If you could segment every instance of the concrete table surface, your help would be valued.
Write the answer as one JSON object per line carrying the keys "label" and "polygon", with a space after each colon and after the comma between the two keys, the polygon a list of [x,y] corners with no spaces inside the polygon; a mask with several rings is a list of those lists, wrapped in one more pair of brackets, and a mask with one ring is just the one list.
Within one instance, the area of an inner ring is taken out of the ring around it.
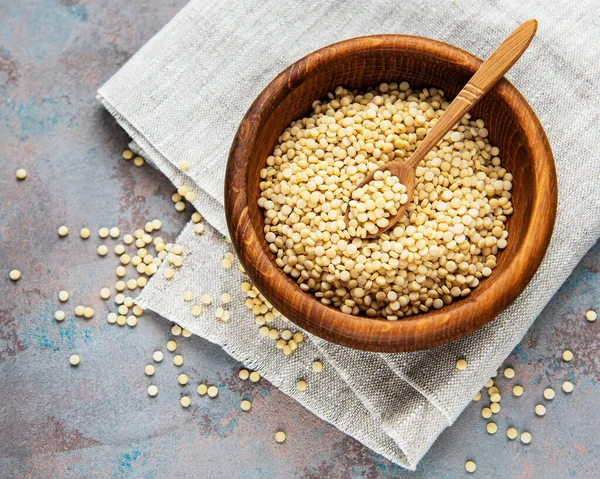
{"label": "concrete table surface", "polygon": [[[477,461],[476,477],[523,478],[600,477],[600,397],[598,348],[600,321],[588,324],[583,317],[588,308],[600,308],[600,245],[593,247],[506,362],[518,374],[514,380],[501,379],[502,409],[496,418],[500,432],[489,437],[480,413],[483,401],[472,403],[453,426],[444,432],[413,474],[399,468],[322,421],[264,381],[254,384],[237,379],[239,365],[216,346],[196,337],[178,339],[189,376],[220,385],[217,399],[199,398],[190,386],[194,407],[180,408],[175,368],[168,364],[160,365],[155,381],[161,392],[152,400],[145,394],[149,381],[142,371],[156,348],[165,350],[170,328],[168,321],[147,313],[135,329],[108,324],[105,319],[109,306],[99,298],[99,288],[114,284],[115,255],[101,259],[96,253],[99,226],[118,226],[129,233],[155,217],[163,220],[163,237],[174,239],[192,212],[176,213],[170,199],[173,188],[163,176],[146,165],[140,169],[119,158],[128,138],[95,99],[95,90],[184,5],[185,0],[28,0],[19,2],[0,0],[0,477],[238,477],[251,478],[274,477],[465,477],[464,464],[468,458]],[[532,433],[534,441],[528,446],[508,441],[504,431],[512,425]],[[97,312],[92,320],[74,319],[73,310],[77,304],[92,306]],[[509,384],[522,384],[526,394],[517,400],[508,394]],[[551,403],[541,400],[542,390],[550,384],[558,392]],[[239,411],[240,399],[251,395],[254,404],[249,414]],[[287,443],[277,445],[272,437],[279,427],[287,431]],[[532,409],[537,402],[548,403],[546,417],[536,417]],[[573,394],[565,395],[559,388],[565,378],[576,384]],[[559,357],[565,347],[574,351],[574,360],[567,365]],[[16,284],[8,280],[8,272],[17,267],[24,275]],[[18,183],[13,174],[20,166],[28,170],[27,180]],[[67,311],[67,319],[59,325],[52,317],[57,308]],[[67,304],[58,304],[57,293],[64,289],[72,294]],[[70,226],[70,236],[60,240],[56,229],[63,224]],[[68,357],[75,352],[82,358],[78,368],[69,367]],[[86,242],[77,233],[85,225],[93,231]],[[104,241],[112,248],[116,241]]]}

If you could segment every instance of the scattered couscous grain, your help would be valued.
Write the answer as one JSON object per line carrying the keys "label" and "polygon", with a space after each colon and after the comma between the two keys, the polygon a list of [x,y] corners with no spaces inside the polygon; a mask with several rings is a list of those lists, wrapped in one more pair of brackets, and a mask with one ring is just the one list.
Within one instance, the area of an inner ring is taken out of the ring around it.
{"label": "scattered couscous grain", "polygon": [[99,245],[97,249],[97,253],[101,256],[106,256],[108,252],[108,247],[105,245]]}
{"label": "scattered couscous grain", "polygon": [[69,294],[67,291],[63,290],[59,292],[58,297],[61,302],[67,302],[69,298]]}
{"label": "scattered couscous grain", "polygon": [[209,397],[214,398],[217,396],[219,391],[217,387],[213,385],[211,386],[209,386],[207,390],[207,393]]}
{"label": "scattered couscous grain", "polygon": [[185,198],[188,202],[192,202],[196,200],[196,193],[192,191],[188,191],[185,195]]}
{"label": "scattered couscous grain", "polygon": [[58,228],[58,235],[62,237],[64,237],[68,235],[68,227],[63,225]]}
{"label": "scattered couscous grain", "polygon": [[300,380],[296,382],[296,389],[301,392],[305,392],[308,388],[307,382],[304,380]]}
{"label": "scattered couscous grain", "polygon": [[156,362],[160,362],[162,361],[164,356],[163,355],[162,351],[158,350],[154,352],[152,356],[154,361]]}
{"label": "scattered couscous grain", "polygon": [[143,166],[144,162],[144,160],[142,157],[138,156],[134,158],[134,164],[136,167],[140,167]]}
{"label": "scattered couscous grain", "polygon": [[486,431],[490,434],[495,434],[497,431],[497,425],[493,422],[489,422],[486,426]]}
{"label": "scattered couscous grain", "polygon": [[488,419],[492,416],[492,412],[490,408],[489,407],[485,407],[484,409],[483,407],[481,414],[483,418]]}
{"label": "scattered couscous grain", "polygon": [[177,379],[179,384],[181,385],[185,385],[188,383],[189,379],[189,377],[185,374],[181,373],[183,374],[179,374]]}
{"label": "scattered couscous grain", "polygon": [[134,327],[136,326],[138,322],[138,318],[134,315],[128,315],[126,319],[126,324],[130,327]]}
{"label": "scattered couscous grain", "polygon": [[250,374],[250,372],[246,369],[241,369],[238,374],[239,378],[243,380],[245,380],[249,378]]}
{"label": "scattered couscous grain", "polygon": [[25,179],[27,175],[27,171],[25,169],[21,168],[16,170],[16,178],[19,180],[23,180]]}
{"label": "scattered couscous grain", "polygon": [[248,411],[251,409],[252,403],[248,400],[242,400],[240,406],[243,411]]}
{"label": "scattered couscous grain", "polygon": [[154,397],[158,394],[158,389],[156,385],[149,385],[147,389],[147,392],[149,396]]}
{"label": "scattered couscous grain", "polygon": [[473,399],[473,401],[479,401],[481,398],[481,392],[478,392]]}
{"label": "scattered couscous grain", "polygon": [[544,416],[546,412],[546,409],[544,405],[540,404],[539,404],[535,406],[534,410],[536,415],[539,416]]}
{"label": "scattered couscous grain", "polygon": [[185,291],[183,295],[184,301],[186,301],[188,302],[193,300],[194,296],[193,292],[188,290],[186,291]]}
{"label": "scattered couscous grain", "polygon": [[221,304],[225,305],[230,303],[231,301],[231,295],[228,293],[222,293],[220,297]]}
{"label": "scattered couscous grain", "polygon": [[105,227],[101,227],[98,232],[100,238],[104,239],[108,237],[110,233],[109,229]]}
{"label": "scattered couscous grain", "polygon": [[153,376],[155,373],[155,368],[154,366],[149,364],[145,366],[144,371],[147,376]]}
{"label": "scattered couscous grain", "polygon": [[80,361],[80,357],[76,354],[74,354],[70,356],[69,361],[72,366],[76,366],[79,365]]}
{"label": "scattered couscous grain", "polygon": [[175,351],[177,348],[177,343],[173,340],[169,340],[167,343],[167,350],[171,352]]}
{"label": "scattered couscous grain", "polygon": [[317,373],[322,371],[323,369],[323,363],[320,361],[316,360],[312,362],[312,370]]}
{"label": "scattered couscous grain", "polygon": [[110,227],[109,233],[111,237],[111,238],[115,239],[119,237],[120,235],[120,229],[117,227],[112,227],[111,229]]}
{"label": "scattered couscous grain", "polygon": [[515,372],[513,368],[506,368],[503,373],[505,377],[505,378],[510,379],[514,378],[515,374]]}
{"label": "scattered couscous grain", "polygon": [[528,432],[523,432],[520,437],[522,443],[524,444],[528,444],[531,442],[532,438],[531,434]]}
{"label": "scattered couscous grain", "polygon": [[256,371],[254,371],[250,373],[249,377],[250,381],[255,383],[259,381],[261,377],[259,373]]}
{"label": "scattered couscous grain", "polygon": [[571,382],[567,381],[564,381],[562,385],[562,390],[566,393],[568,394],[572,392],[574,388],[574,386]]}
{"label": "scattered couscous grain", "polygon": [[180,402],[181,406],[185,408],[189,407],[191,403],[191,399],[190,396],[186,395],[181,397]]}
{"label": "scattered couscous grain", "polygon": [[90,319],[92,318],[94,314],[94,310],[90,307],[85,307],[84,310],[83,315],[86,319]]}
{"label": "scattered couscous grain", "polygon": [[550,400],[554,399],[555,395],[555,393],[553,389],[551,388],[547,388],[543,390],[543,395],[546,400]]}
{"label": "scattered couscous grain", "polygon": [[276,442],[281,443],[283,443],[286,439],[286,434],[282,431],[277,431],[275,434],[275,438]]}
{"label": "scattered couscous grain", "polygon": [[184,337],[191,337],[192,334],[191,331],[188,330],[184,328],[183,327],[181,335]]}
{"label": "scattered couscous grain", "polygon": [[103,299],[109,299],[111,294],[110,289],[105,287],[100,290],[100,297]]}
{"label": "scattered couscous grain", "polygon": [[21,276],[21,272],[18,270],[14,269],[9,272],[9,278],[13,281],[17,281],[19,280]]}
{"label": "scattered couscous grain", "polygon": [[506,434],[509,439],[512,440],[516,439],[518,435],[518,431],[513,427],[512,427],[508,429]]}
{"label": "scattered couscous grain", "polygon": [[78,305],[77,307],[76,305],[75,312],[74,310],[76,316],[81,317],[83,316],[85,311],[85,307],[80,305]]}
{"label": "scattered couscous grain", "polygon": [[122,154],[123,159],[128,160],[129,160],[133,157],[133,153],[131,150],[127,149],[123,151]]}
{"label": "scattered couscous grain", "polygon": [[191,311],[192,315],[197,317],[201,315],[202,314],[202,310],[201,306],[197,305],[193,305],[191,309]]}
{"label": "scattered couscous grain", "polygon": [[497,414],[499,413],[501,408],[499,403],[495,402],[496,403],[491,403],[489,407],[493,414]]}
{"label": "scattered couscous grain", "polygon": [[466,461],[465,466],[465,470],[469,473],[474,473],[476,470],[476,464],[474,461],[468,460],[470,461]]}
{"label": "scattered couscous grain", "polygon": [[183,365],[184,361],[184,359],[182,355],[178,354],[173,357],[173,362],[175,366],[179,366]]}
{"label": "scattered couscous grain", "polygon": [[87,239],[89,238],[91,233],[89,229],[85,227],[80,230],[80,237],[83,239]]}
{"label": "scattered couscous grain", "polygon": [[197,388],[197,390],[198,394],[202,396],[206,394],[207,394],[208,388],[205,384],[199,384]]}
{"label": "scattered couscous grain", "polygon": [[562,358],[565,362],[569,362],[572,361],[573,357],[573,355],[572,351],[568,350],[565,350],[562,354]]}
{"label": "scattered couscous grain", "polygon": [[596,312],[592,310],[588,310],[585,316],[587,321],[592,322],[596,321],[597,317],[597,313]]}
{"label": "scattered couscous grain", "polygon": [[64,311],[60,310],[59,310],[54,313],[54,317],[56,321],[61,322],[65,319],[66,315]]}
{"label": "scattered couscous grain", "polygon": [[458,359],[456,363],[456,368],[460,370],[464,370],[466,369],[468,364],[467,364],[466,360],[462,359]]}
{"label": "scattered couscous grain", "polygon": [[515,385],[512,390],[512,392],[515,397],[521,397],[524,391],[523,387],[519,385]]}
{"label": "scattered couscous grain", "polygon": [[171,328],[171,334],[174,336],[178,336],[180,335],[182,330],[180,326],[176,324],[174,324]]}

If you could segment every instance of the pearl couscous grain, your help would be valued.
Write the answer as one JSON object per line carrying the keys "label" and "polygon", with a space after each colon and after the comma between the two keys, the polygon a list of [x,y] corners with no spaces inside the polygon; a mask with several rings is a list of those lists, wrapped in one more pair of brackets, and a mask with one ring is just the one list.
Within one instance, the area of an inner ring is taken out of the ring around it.
{"label": "pearl couscous grain", "polygon": [[9,272],[9,276],[12,281],[17,281],[19,280],[21,276],[21,272],[20,271],[15,269],[16,270],[12,270]]}
{"label": "pearl couscous grain", "polygon": [[554,399],[555,395],[555,393],[553,389],[551,388],[547,388],[543,391],[543,395],[546,400],[550,400]]}
{"label": "pearl couscous grain", "polygon": [[336,307],[346,313],[394,320],[439,308],[469,294],[496,266],[498,252],[507,246],[506,220],[513,210],[511,201],[512,175],[502,166],[498,148],[489,143],[487,130],[482,119],[474,120],[467,114],[425,158],[417,168],[414,199],[393,229],[372,240],[356,237],[356,228],[345,226],[344,215],[356,188],[368,174],[389,162],[408,158],[449,105],[442,91],[435,89],[412,90],[406,82],[385,84],[364,94],[338,87],[326,102],[315,100],[312,115],[294,122],[284,131],[261,173],[259,206],[263,209],[265,237],[279,267],[297,281],[302,290],[312,292],[322,303]]}

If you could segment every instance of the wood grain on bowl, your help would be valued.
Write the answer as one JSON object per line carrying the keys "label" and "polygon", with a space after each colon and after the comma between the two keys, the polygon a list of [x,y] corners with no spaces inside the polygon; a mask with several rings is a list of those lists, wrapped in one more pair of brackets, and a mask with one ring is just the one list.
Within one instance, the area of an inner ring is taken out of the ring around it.
{"label": "wood grain on bowl", "polygon": [[500,148],[503,163],[513,175],[513,197],[514,211],[507,223],[508,247],[498,255],[498,263],[491,277],[486,279],[468,296],[441,309],[395,321],[349,315],[319,302],[313,295],[305,292],[275,264],[275,257],[268,248],[263,231],[263,214],[258,205],[260,173],[279,136],[292,121],[306,115],[311,109],[312,102],[340,85],[353,89],[365,89],[385,81],[407,81],[414,87],[434,86],[443,89],[447,97],[455,96],[479,67],[481,60],[458,48],[434,40],[402,35],[382,35],[352,39],[331,45],[308,55],[292,65],[274,79],[256,99],[242,121],[231,148],[226,174],[225,206],[230,234],[236,251],[250,278],[267,299],[288,318],[308,331],[333,342],[358,349],[386,352],[409,351],[430,348],[458,339],[484,326],[504,310],[524,289],[541,263],[551,237],[557,202],[557,189],[554,162],[548,140],[536,115],[515,87],[503,78],[474,108],[472,114],[485,120],[491,141]]}

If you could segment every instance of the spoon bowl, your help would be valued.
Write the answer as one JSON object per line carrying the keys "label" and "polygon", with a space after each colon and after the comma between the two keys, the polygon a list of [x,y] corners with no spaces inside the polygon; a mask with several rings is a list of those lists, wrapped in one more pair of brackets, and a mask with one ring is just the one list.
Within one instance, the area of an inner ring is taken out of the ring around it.
{"label": "spoon bowl", "polygon": [[[359,184],[357,188],[361,188],[372,182],[375,174],[379,171],[383,172],[388,171],[394,176],[396,176],[399,180],[406,188],[406,193],[408,197],[406,202],[398,207],[396,214],[388,218],[389,222],[388,226],[384,228],[380,228],[376,234],[367,234],[364,238],[369,239],[376,238],[382,233],[392,228],[398,221],[412,202],[414,194],[415,180],[415,172],[410,159],[402,161],[392,161],[373,171]],[[349,218],[350,208],[348,207],[345,212],[344,220],[347,227],[349,223]]]}

